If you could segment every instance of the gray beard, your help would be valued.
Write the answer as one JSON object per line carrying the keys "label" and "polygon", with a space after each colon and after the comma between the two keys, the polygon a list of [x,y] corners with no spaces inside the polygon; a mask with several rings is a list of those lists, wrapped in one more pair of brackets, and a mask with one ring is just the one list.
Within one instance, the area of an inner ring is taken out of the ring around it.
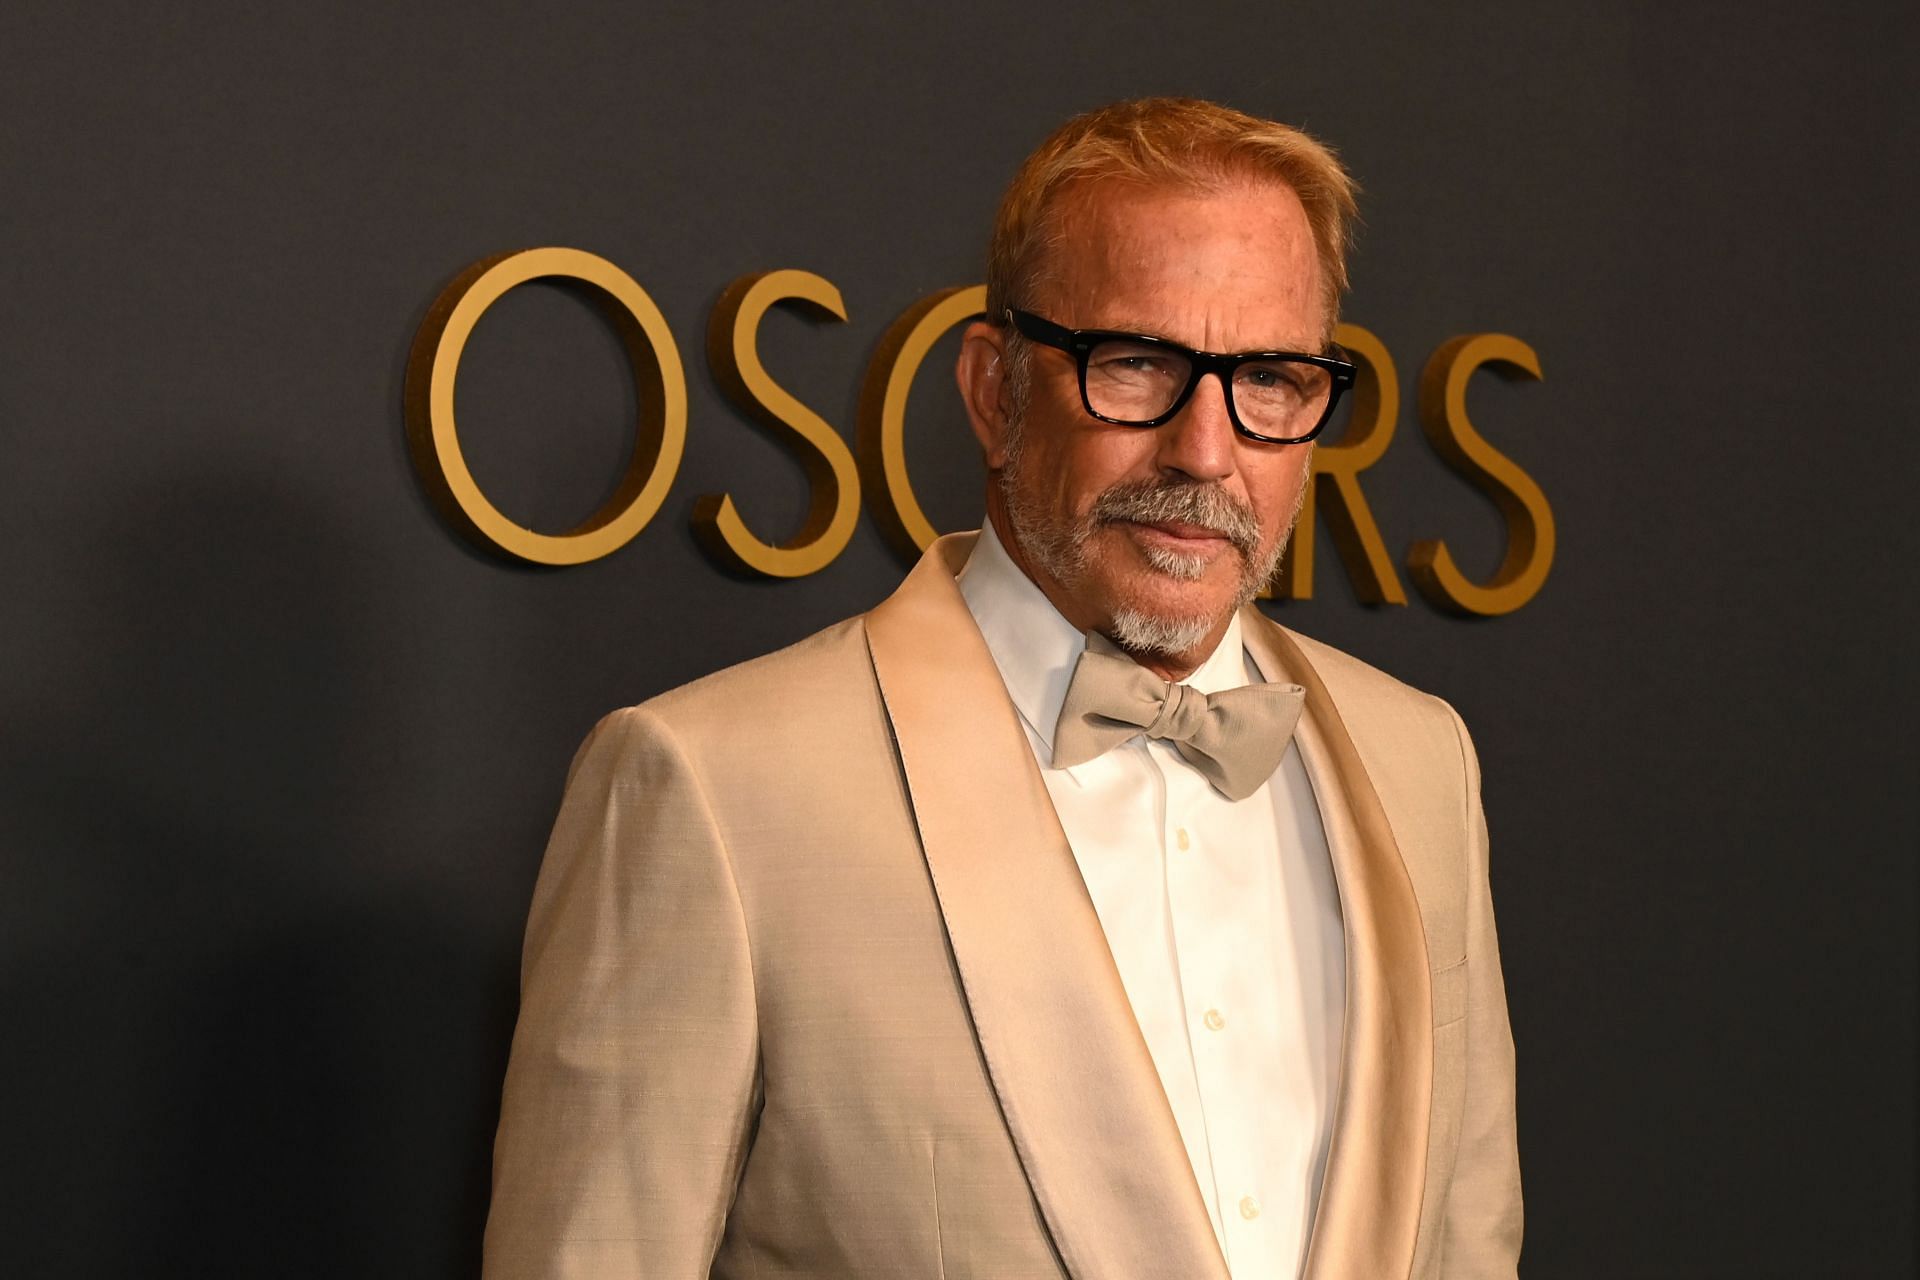
{"label": "gray beard", "polygon": [[[1103,526],[1121,520],[1144,522],[1179,521],[1210,529],[1227,538],[1241,557],[1240,582],[1228,614],[1250,602],[1273,577],[1291,534],[1293,518],[1267,555],[1258,552],[1259,528],[1252,511],[1216,484],[1189,480],[1122,483],[1101,493],[1085,517],[1064,523],[1021,497],[1022,452],[1017,428],[1010,440],[1000,482],[1009,523],[1021,553],[1065,588],[1077,586],[1090,571],[1088,545]],[[1121,604],[1113,611],[1111,640],[1131,654],[1185,655],[1199,646],[1220,620],[1221,613],[1164,615]],[[1208,568],[1206,559],[1155,546],[1142,548],[1143,557],[1154,571],[1183,582],[1198,581]],[[1293,516],[1297,519],[1310,477],[1302,485]]]}
{"label": "gray beard", "polygon": [[1119,648],[1131,653],[1169,655],[1190,653],[1205,641],[1215,622],[1212,617],[1163,618],[1124,606],[1113,611],[1111,638]]}

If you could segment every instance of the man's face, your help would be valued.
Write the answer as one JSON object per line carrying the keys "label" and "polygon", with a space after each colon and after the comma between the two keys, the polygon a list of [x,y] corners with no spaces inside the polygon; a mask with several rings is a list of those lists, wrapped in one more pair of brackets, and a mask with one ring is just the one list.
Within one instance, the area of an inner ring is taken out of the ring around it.
{"label": "man's face", "polygon": [[[1270,576],[1299,506],[1311,448],[1260,443],[1233,431],[1219,379],[1206,377],[1174,420],[1152,429],[1106,424],[1085,413],[1072,356],[1034,344],[1026,406],[998,448],[988,439],[988,464],[1001,475],[988,504],[1015,558],[1074,626],[1106,632],[1131,650],[1198,662],[1215,646],[1233,614]],[[1313,238],[1298,198],[1284,185],[1251,182],[1204,194],[1103,182],[1069,194],[1031,309],[1062,326],[1153,334],[1206,351],[1320,350],[1326,323]]]}

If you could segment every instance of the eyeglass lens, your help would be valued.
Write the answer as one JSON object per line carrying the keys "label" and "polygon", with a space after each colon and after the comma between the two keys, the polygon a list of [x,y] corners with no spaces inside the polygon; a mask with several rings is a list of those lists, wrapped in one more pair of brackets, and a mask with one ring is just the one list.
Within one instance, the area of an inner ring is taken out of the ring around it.
{"label": "eyeglass lens", "polygon": [[[1183,355],[1147,344],[1112,339],[1098,344],[1088,353],[1085,385],[1089,407],[1100,416],[1124,422],[1149,422],[1168,412],[1192,379],[1192,361]],[[1243,425],[1256,433],[1281,437],[1305,434],[1318,425],[1332,393],[1332,374],[1316,365],[1286,360],[1244,362],[1233,371],[1232,384],[1233,405]]]}

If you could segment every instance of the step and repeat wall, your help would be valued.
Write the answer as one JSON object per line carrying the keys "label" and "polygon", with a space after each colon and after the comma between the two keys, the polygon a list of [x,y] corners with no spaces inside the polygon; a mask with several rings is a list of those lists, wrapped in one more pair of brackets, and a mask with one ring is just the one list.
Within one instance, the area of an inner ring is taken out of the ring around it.
{"label": "step and repeat wall", "polygon": [[1365,189],[1344,329],[1368,388],[1317,456],[1314,498],[1269,613],[1453,702],[1479,744],[1515,1040],[1532,1277],[1908,1276],[1913,1262],[1916,774],[1911,663],[1915,405],[1901,347],[1911,335],[1910,153],[1892,53],[1915,34],[1902,6],[1865,7],[1845,21],[1714,6],[1066,5],[664,7],[598,3],[555,7],[17,5],[0,14],[0,866],[0,1093],[8,1104],[0,1266],[13,1275],[473,1275],[527,904],[571,752],[598,716],[866,609],[890,591],[927,537],[979,523],[983,472],[951,385],[959,322],[977,310],[991,210],[1020,157],[1067,115],[1122,96],[1189,93],[1304,125],[1336,146]]}

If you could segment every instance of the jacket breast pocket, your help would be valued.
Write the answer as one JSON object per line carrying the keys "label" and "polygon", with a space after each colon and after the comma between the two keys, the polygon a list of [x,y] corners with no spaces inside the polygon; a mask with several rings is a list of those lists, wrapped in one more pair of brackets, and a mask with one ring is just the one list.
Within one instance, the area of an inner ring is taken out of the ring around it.
{"label": "jacket breast pocket", "polygon": [[[1436,969],[1431,973],[1433,1002],[1433,1071],[1427,1159],[1427,1203],[1423,1211],[1422,1238],[1431,1249],[1445,1206],[1458,1151],[1465,1094],[1467,1043],[1467,965],[1464,958]],[[1437,1276],[1441,1273],[1433,1265],[1422,1269],[1421,1276]]]}
{"label": "jacket breast pocket", "polygon": [[1003,1126],[976,1134],[949,1134],[933,1138],[930,1145],[932,1185],[941,1280],[1066,1280],[1045,1229],[1043,1217]]}
{"label": "jacket breast pocket", "polygon": [[1464,1017],[1466,1010],[1467,964],[1464,956],[1459,960],[1432,971],[1433,1025],[1437,1028],[1449,1025]]}

